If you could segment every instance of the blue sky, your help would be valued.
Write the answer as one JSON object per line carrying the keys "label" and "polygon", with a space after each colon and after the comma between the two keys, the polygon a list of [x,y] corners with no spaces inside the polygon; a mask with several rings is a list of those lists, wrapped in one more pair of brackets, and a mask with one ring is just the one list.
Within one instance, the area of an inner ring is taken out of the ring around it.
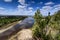
{"label": "blue sky", "polygon": [[34,14],[38,8],[39,10],[40,8],[40,12],[45,16],[48,15],[48,12],[51,12],[51,15],[58,11],[59,9],[60,11],[60,0],[0,0],[0,14],[3,15],[34,15]]}

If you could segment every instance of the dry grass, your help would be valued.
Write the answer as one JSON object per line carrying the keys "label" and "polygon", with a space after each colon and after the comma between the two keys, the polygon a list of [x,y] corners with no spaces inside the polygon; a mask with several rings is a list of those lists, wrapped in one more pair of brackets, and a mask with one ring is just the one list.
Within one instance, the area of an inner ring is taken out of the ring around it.
{"label": "dry grass", "polygon": [[21,30],[10,38],[9,40],[33,40],[32,35],[32,30],[28,29],[25,29]]}

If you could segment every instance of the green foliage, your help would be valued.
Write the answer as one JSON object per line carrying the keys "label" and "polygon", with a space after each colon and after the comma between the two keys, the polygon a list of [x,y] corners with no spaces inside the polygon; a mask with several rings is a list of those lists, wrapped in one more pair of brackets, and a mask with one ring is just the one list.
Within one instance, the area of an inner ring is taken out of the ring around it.
{"label": "green foliage", "polygon": [[[46,25],[46,21],[40,13],[40,12],[39,8],[35,14],[34,19],[35,17],[35,25],[34,23],[35,28],[33,32],[34,32],[34,36],[41,37],[45,36],[43,34],[43,27],[44,29]],[[37,25],[37,26],[36,27],[36,25]]]}
{"label": "green foliage", "polygon": [[42,14],[41,16],[40,11],[39,8],[35,14],[34,18],[35,18],[36,23],[40,25],[40,21],[42,18]]}
{"label": "green foliage", "polygon": [[[32,29],[33,31],[33,36],[39,38],[43,38],[43,40],[60,40],[60,32],[59,34],[60,28],[60,11],[59,11],[55,14],[51,16],[50,17],[50,13],[49,11],[48,16],[44,17],[42,16],[39,9],[38,9],[36,13],[35,12],[34,20],[35,18],[35,23]],[[47,33],[48,31],[48,35]],[[47,35],[46,36],[46,34],[47,34]],[[57,34],[58,34],[58,35],[57,36]]]}
{"label": "green foliage", "polygon": [[60,9],[58,12],[53,15],[53,20],[56,21],[60,21]]}
{"label": "green foliage", "polygon": [[60,33],[57,34],[55,39],[58,40],[60,40]]}
{"label": "green foliage", "polygon": [[22,20],[27,17],[23,17],[13,16],[6,16],[8,17],[4,16],[0,16],[0,27],[4,27],[3,26],[8,24],[14,22],[21,20]]}

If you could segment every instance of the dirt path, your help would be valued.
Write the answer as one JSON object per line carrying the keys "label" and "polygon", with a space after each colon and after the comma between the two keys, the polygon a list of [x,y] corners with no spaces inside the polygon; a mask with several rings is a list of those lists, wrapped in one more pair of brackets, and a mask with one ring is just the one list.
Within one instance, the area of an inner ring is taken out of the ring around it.
{"label": "dirt path", "polygon": [[28,29],[24,29],[20,31],[17,33],[18,34],[13,37],[12,36],[10,40],[33,40],[32,35],[32,30]]}
{"label": "dirt path", "polygon": [[18,40],[32,40],[32,31],[29,29],[22,29],[24,30],[20,31],[20,34],[18,36]]}

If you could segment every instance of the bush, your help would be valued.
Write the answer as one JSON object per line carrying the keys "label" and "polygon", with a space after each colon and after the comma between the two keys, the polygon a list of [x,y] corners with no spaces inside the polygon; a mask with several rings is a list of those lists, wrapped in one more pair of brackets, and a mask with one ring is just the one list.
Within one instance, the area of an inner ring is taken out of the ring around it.
{"label": "bush", "polygon": [[[38,9],[36,13],[35,12],[34,20],[35,18],[35,23],[32,29],[33,31],[33,37],[42,38],[44,39],[42,40],[60,40],[60,32],[59,34],[60,28],[60,11],[59,11],[55,14],[51,16],[50,17],[50,13],[48,13],[48,16],[44,17],[42,16],[39,9]],[[57,36],[57,34],[58,34],[58,35]]]}

